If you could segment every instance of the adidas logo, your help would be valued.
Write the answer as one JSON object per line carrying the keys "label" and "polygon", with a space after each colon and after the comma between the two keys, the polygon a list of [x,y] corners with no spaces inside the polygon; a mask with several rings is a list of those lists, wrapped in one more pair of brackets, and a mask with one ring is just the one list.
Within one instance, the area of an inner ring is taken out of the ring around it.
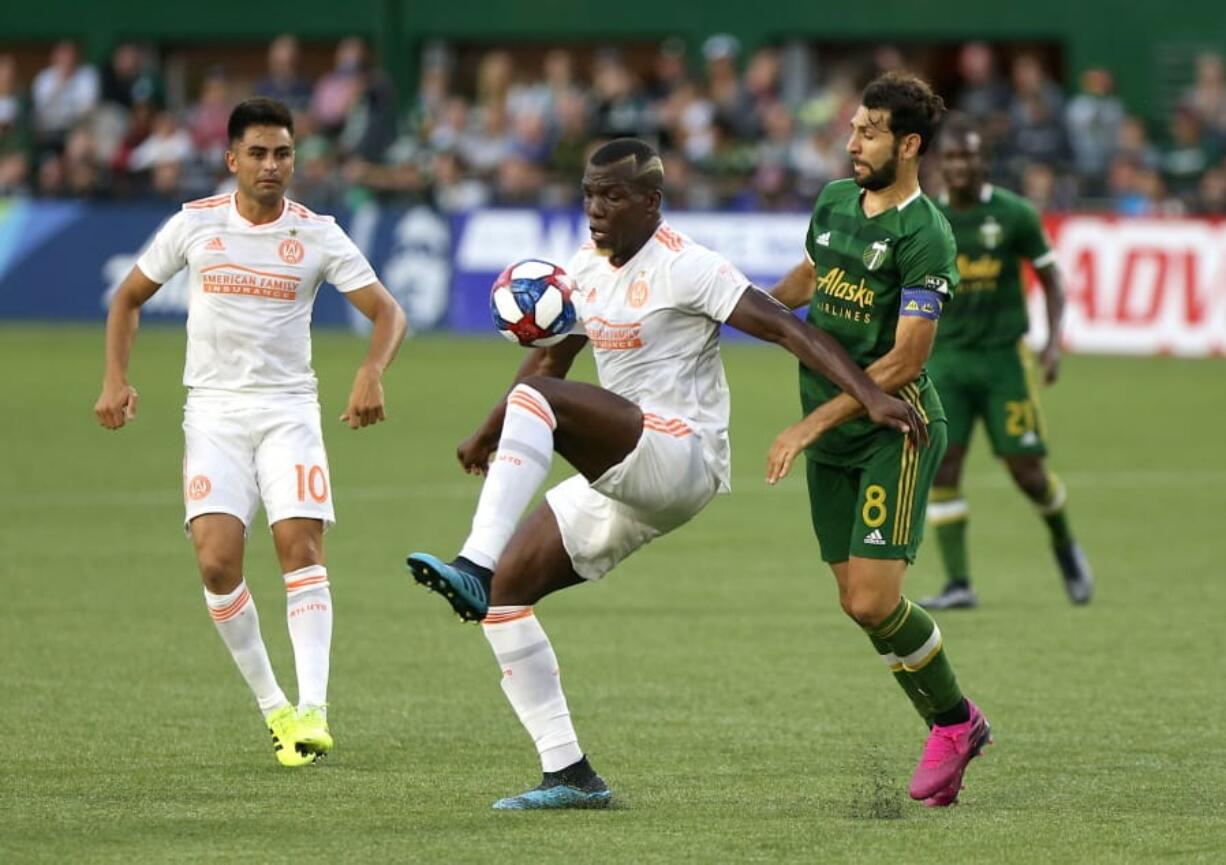
{"label": "adidas logo", "polygon": [[821,246],[829,246],[831,238],[831,231],[826,231],[817,236],[815,243]]}
{"label": "adidas logo", "polygon": [[872,545],[887,545],[879,529],[875,529],[863,538],[863,542]]}
{"label": "adidas logo", "polygon": [[226,247],[220,237],[214,236],[205,246],[205,251],[225,251]]}

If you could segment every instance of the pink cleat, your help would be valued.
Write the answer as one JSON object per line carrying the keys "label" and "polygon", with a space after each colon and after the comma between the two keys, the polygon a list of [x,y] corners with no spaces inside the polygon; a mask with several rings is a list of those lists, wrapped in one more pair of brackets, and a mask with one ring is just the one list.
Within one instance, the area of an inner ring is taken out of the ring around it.
{"label": "pink cleat", "polygon": [[991,740],[990,726],[986,718],[974,703],[968,699],[969,720],[959,724],[933,727],[927,740],[920,760],[912,779],[909,792],[914,800],[935,800],[924,804],[940,807],[951,804],[957,799],[963,774],[968,764]]}

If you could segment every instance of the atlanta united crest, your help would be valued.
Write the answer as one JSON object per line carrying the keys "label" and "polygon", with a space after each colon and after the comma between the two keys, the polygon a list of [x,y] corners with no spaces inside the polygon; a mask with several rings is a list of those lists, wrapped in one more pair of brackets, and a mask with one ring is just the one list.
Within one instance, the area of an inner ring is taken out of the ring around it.
{"label": "atlanta united crest", "polygon": [[883,265],[889,253],[889,240],[881,240],[873,243],[865,249],[862,255],[862,262],[869,271],[875,271]]}

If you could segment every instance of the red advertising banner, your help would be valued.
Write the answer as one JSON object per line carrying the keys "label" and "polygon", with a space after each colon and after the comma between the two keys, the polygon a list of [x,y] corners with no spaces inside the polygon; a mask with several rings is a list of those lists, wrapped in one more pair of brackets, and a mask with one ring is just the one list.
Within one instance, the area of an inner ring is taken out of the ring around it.
{"label": "red advertising banner", "polygon": [[[1078,352],[1218,356],[1226,354],[1226,220],[1167,218],[1124,218],[1098,215],[1045,216],[1069,297],[1064,338],[1067,349]],[[1032,278],[1032,336],[1042,340],[1046,329],[1037,284]]]}

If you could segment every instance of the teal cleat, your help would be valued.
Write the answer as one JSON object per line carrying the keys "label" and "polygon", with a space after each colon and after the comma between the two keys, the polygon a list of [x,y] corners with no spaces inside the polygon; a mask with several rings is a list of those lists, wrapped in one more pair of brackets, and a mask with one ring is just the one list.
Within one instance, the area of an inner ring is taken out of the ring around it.
{"label": "teal cleat", "polygon": [[581,787],[550,779],[545,780],[537,787],[517,796],[500,799],[493,804],[493,810],[541,810],[564,809],[598,809],[608,807],[611,801],[612,793],[598,775],[593,775],[591,779]]}
{"label": "teal cleat", "polygon": [[446,563],[431,555],[424,553],[414,553],[407,557],[406,563],[416,582],[443,596],[463,621],[479,622],[487,616],[489,588],[492,575],[490,571],[459,557],[451,563]]}

